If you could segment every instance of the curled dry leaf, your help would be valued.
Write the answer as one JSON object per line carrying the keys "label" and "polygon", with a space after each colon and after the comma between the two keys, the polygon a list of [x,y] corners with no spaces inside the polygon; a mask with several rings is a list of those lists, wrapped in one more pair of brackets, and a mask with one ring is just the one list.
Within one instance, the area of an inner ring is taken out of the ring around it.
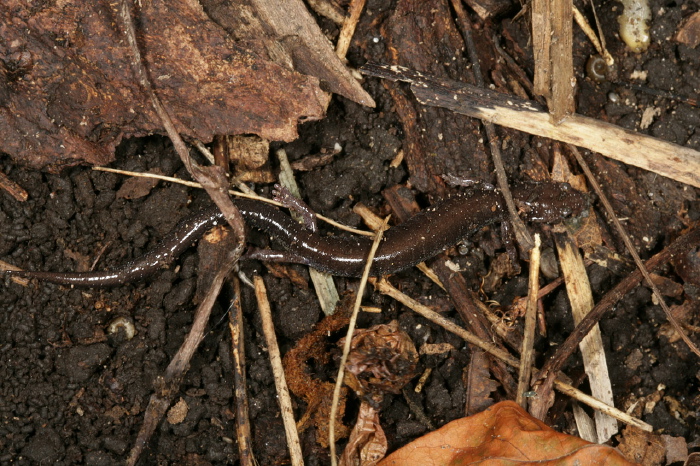
{"label": "curled dry leaf", "polygon": [[388,446],[386,437],[379,421],[379,411],[363,401],[360,407],[357,421],[352,431],[347,445],[340,460],[340,466],[374,466],[383,458],[386,453]]}
{"label": "curled dry leaf", "polygon": [[[83,162],[100,165],[112,161],[116,145],[125,137],[147,135],[161,130],[160,120],[132,72],[132,54],[123,35],[116,4],[105,1],[83,2],[72,0],[46,4],[39,8],[19,0],[0,1],[0,105],[0,132],[3,136],[3,150],[13,158],[36,168],[53,168]],[[290,140],[296,137],[296,125],[300,119],[320,119],[324,111],[319,101],[318,79],[293,72],[249,52],[234,42],[222,28],[204,14],[201,5],[191,0],[176,0],[165,2],[135,2],[134,17],[139,26],[137,33],[144,61],[156,91],[180,134],[209,142],[215,134],[253,133],[269,139]]]}
{"label": "curled dry leaf", "polygon": [[682,43],[690,47],[694,48],[700,45],[700,12],[696,12],[684,20],[678,30],[674,38],[678,42]]}
{"label": "curled dry leaf", "polygon": [[378,325],[368,329],[356,331],[353,337],[351,348],[347,361],[347,373],[345,382],[362,395],[363,399],[376,407],[382,400],[385,393],[399,393],[405,384],[415,376],[418,354],[409,336],[398,328],[398,321],[393,321],[386,325]]}
{"label": "curled dry leaf", "polygon": [[471,415],[480,412],[494,404],[494,400],[491,397],[491,393],[498,389],[499,384],[490,377],[488,355],[483,351],[479,350],[473,352],[470,362],[464,374],[464,378],[466,390],[466,414]]}
{"label": "curled dry leaf", "polygon": [[608,446],[592,444],[579,438],[556,432],[545,424],[533,418],[514,402],[504,401],[474,416],[456,420],[429,434],[422,437],[393,453],[379,463],[380,466],[399,465],[434,464],[450,465],[479,463],[498,464],[539,465],[591,464],[600,465],[631,465],[617,450]]}

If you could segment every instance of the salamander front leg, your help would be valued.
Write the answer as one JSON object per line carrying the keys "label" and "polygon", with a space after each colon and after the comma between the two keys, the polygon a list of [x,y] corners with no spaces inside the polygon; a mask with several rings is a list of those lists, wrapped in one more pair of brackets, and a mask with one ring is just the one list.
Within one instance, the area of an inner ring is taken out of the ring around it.
{"label": "salamander front leg", "polygon": [[302,219],[304,226],[312,232],[317,232],[316,214],[309,206],[300,199],[295,196],[285,187],[275,183],[273,190],[273,199],[280,203],[291,211],[297,213]]}

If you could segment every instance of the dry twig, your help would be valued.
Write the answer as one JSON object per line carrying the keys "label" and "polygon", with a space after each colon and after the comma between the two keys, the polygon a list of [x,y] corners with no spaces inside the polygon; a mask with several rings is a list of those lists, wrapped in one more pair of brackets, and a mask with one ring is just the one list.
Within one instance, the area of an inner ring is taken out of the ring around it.
{"label": "dry twig", "polygon": [[239,458],[242,466],[253,466],[255,462],[252,447],[248,400],[246,387],[245,352],[245,343],[243,333],[243,317],[242,313],[240,280],[235,276],[232,281],[234,290],[234,296],[229,314],[229,327],[231,335],[231,350],[233,367],[234,393],[236,412],[236,436],[238,443]]}
{"label": "dry twig", "polygon": [[455,112],[525,132],[586,148],[610,158],[647,170],[696,187],[700,187],[700,152],[598,120],[574,114],[559,125],[553,125],[548,114],[535,102],[458,82],[431,77],[415,71],[397,66],[366,65],[360,69],[365,74],[411,83],[411,88],[419,102],[426,105],[448,108]]}
{"label": "dry twig", "polygon": [[338,402],[344,378],[345,366],[351,347],[353,333],[356,325],[357,317],[373,260],[382,238],[384,231],[388,225],[389,217],[384,220],[384,223],[377,233],[367,258],[365,268],[361,278],[357,293],[357,298],[351,315],[342,355],[340,362],[334,390],[329,429],[329,439],[331,462],[333,466],[337,465],[335,438],[335,424],[338,407]]}
{"label": "dry twig", "polygon": [[278,396],[279,403],[290,455],[291,464],[296,466],[303,465],[303,457],[294,418],[291,399],[287,385],[281,359],[279,347],[278,348],[269,302],[267,297],[266,290],[263,280],[260,276],[256,275],[254,279],[256,297],[261,318],[263,331],[266,341]]}
{"label": "dry twig", "polygon": [[527,402],[524,394],[530,385],[531,370],[534,359],[534,354],[533,350],[536,324],[536,318],[539,287],[540,247],[541,243],[539,235],[535,234],[534,238],[535,246],[530,252],[529,279],[527,306],[525,316],[524,334],[522,344],[518,384],[516,395],[516,402],[527,410]]}
{"label": "dry twig", "polygon": [[[421,304],[398,290],[385,280],[370,279],[377,291],[393,298],[432,322],[455,334],[466,341],[497,357],[511,366],[517,368],[520,364],[519,360],[489,341],[484,341],[428,307]],[[649,432],[653,430],[652,426],[598,400],[559,380],[555,380],[554,385],[557,390],[593,408],[601,411],[623,422]]]}

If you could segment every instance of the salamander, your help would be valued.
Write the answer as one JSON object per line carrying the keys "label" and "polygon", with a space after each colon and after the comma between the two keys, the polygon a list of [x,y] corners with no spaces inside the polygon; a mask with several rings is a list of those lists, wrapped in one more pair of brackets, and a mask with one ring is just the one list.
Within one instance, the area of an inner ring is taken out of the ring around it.
{"label": "salamander", "polygon": [[[428,259],[461,241],[485,226],[508,219],[504,199],[498,190],[476,188],[447,198],[416,214],[406,221],[387,230],[373,260],[371,275],[380,276],[403,270]],[[285,251],[254,251],[248,254],[249,258],[282,262],[301,263],[338,276],[357,277],[361,275],[373,240],[367,237],[323,236],[306,228],[278,209],[263,202],[245,199],[234,199],[235,203],[248,226],[258,229],[270,235]],[[178,256],[205,232],[217,224],[225,221],[217,208],[212,206],[180,222],[162,241],[158,246],[141,257],[126,263],[111,271],[86,272],[82,273],[26,271],[6,271],[5,275],[37,279],[60,284],[87,287],[106,287],[138,281],[151,275]],[[511,189],[516,205],[527,221],[553,223],[573,214],[579,214],[588,204],[587,196],[564,183],[518,183]]]}

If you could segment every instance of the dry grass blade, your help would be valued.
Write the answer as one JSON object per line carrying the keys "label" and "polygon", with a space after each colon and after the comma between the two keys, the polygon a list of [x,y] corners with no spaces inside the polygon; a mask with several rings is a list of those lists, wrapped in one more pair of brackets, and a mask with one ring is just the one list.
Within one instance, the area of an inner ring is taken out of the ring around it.
{"label": "dry grass blade", "polygon": [[340,362],[334,390],[329,427],[329,440],[331,459],[332,466],[337,466],[335,438],[335,424],[338,407],[338,402],[343,382],[345,370],[345,366],[351,347],[352,337],[356,324],[362,298],[365,289],[373,259],[383,236],[383,232],[387,228],[390,217],[386,217],[382,226],[377,233],[367,258],[365,268],[361,278],[357,293],[357,298],[351,315],[342,355]]}
{"label": "dry grass blade", "polygon": [[303,457],[294,418],[292,404],[283,369],[282,364],[279,347],[278,347],[268,299],[265,286],[262,277],[255,275],[254,280],[256,297],[262,322],[262,326],[267,345],[280,407],[283,422],[290,455],[291,464],[295,466],[303,465]]}
{"label": "dry grass blade", "polygon": [[236,437],[238,441],[239,458],[242,466],[253,466],[255,462],[253,454],[251,438],[251,428],[249,416],[249,407],[246,387],[245,350],[243,331],[243,318],[240,297],[240,279],[233,277],[234,297],[229,314],[229,327],[231,335],[231,351],[233,367],[235,405],[236,409]]}
{"label": "dry grass blade", "polygon": [[[432,322],[455,334],[466,341],[486,351],[502,360],[512,367],[519,367],[520,361],[490,342],[482,340],[438,313],[416,301],[398,290],[385,280],[371,280],[376,290],[393,298]],[[555,380],[554,385],[557,390],[593,408],[601,411],[627,424],[633,425],[645,431],[653,431],[652,426],[596,399],[559,380]]]}
{"label": "dry grass blade", "polygon": [[[332,315],[335,311],[336,305],[340,299],[331,274],[309,267],[309,273],[322,309],[325,315]],[[294,174],[287,157],[286,151],[281,149],[276,152],[279,161],[281,170],[279,177],[280,184],[289,190],[295,196],[300,199],[301,197],[298,186],[294,177]],[[300,221],[300,215],[292,210],[291,215],[295,220]]]}
{"label": "dry grass blade", "polygon": [[539,235],[535,234],[534,238],[535,246],[530,252],[529,281],[527,306],[525,316],[525,323],[521,354],[516,402],[525,409],[527,409],[527,402],[524,394],[528,389],[530,382],[532,365],[534,361],[534,354],[533,349],[535,334],[537,308],[539,289],[540,249],[541,241]]}
{"label": "dry grass blade", "polygon": [[[593,296],[583,260],[574,241],[567,232],[555,234],[555,242],[559,255],[562,273],[572,310],[574,321],[577,325],[594,306]],[[614,404],[611,381],[609,377],[607,363],[600,328],[596,325],[579,346],[582,354],[584,366],[589,382],[593,396],[607,404],[613,406]],[[597,437],[596,443],[604,443],[619,431],[615,419],[596,411],[595,418]]]}
{"label": "dry grass blade", "polygon": [[573,153],[599,198],[603,204],[610,219],[621,237],[634,261],[648,285],[657,299],[667,318],[691,351],[700,357],[700,350],[690,339],[677,320],[672,314],[658,288],[651,278],[647,269],[642,262],[633,245],[626,231],[618,219],[609,201],[602,191],[593,174],[579,152],[576,147],[570,146],[571,153]]}

